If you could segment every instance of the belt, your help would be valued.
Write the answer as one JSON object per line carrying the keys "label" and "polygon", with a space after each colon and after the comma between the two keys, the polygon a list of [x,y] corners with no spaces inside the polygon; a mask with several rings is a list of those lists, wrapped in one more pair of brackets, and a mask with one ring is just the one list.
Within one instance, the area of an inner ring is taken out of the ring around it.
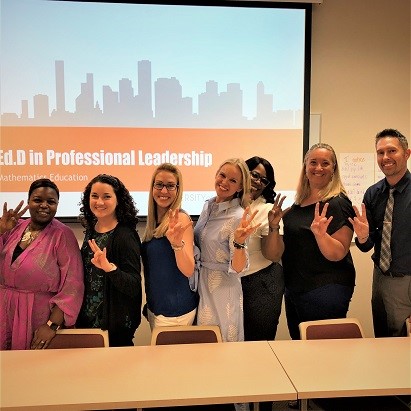
{"label": "belt", "polygon": [[390,270],[388,270],[385,272],[382,271],[380,267],[376,265],[377,266],[375,266],[382,275],[389,277],[404,277],[408,275],[411,275],[411,273],[402,273],[394,272]]}
{"label": "belt", "polygon": [[392,277],[403,277],[407,275],[408,274],[400,273],[396,273],[388,270],[384,273],[381,273],[385,276]]}

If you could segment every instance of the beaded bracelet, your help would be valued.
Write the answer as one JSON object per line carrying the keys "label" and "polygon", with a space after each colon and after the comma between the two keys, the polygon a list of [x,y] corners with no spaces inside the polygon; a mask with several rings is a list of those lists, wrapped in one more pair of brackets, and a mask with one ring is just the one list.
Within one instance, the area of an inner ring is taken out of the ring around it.
{"label": "beaded bracelet", "polygon": [[233,242],[233,246],[237,249],[246,249],[247,247],[248,246],[244,243],[245,244],[241,244],[237,242],[234,240]]}

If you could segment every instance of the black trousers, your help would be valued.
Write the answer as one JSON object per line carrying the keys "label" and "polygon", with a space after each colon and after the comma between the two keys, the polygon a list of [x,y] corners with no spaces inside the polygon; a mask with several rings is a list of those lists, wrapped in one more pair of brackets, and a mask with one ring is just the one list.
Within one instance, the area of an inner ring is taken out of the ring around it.
{"label": "black trousers", "polygon": [[281,308],[284,291],[284,279],[282,266],[277,263],[272,263],[271,265],[255,273],[241,277],[243,295],[244,325],[245,341],[257,341],[274,340],[276,335],[279,319],[281,312]]}

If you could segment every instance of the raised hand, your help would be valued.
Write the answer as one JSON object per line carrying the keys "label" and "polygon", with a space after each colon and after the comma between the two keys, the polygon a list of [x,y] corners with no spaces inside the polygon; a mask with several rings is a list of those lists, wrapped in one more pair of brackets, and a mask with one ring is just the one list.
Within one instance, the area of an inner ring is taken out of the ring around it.
{"label": "raised hand", "polygon": [[112,264],[107,260],[107,256],[106,255],[107,251],[105,247],[104,247],[102,251],[97,244],[94,239],[88,241],[90,247],[94,254],[94,256],[91,260],[91,261],[96,267],[101,269],[107,272],[111,270],[112,268]]}
{"label": "raised hand", "polygon": [[170,243],[175,246],[181,246],[184,234],[188,227],[192,226],[192,221],[184,225],[179,219],[179,209],[174,210],[170,209],[168,212],[169,216],[169,224],[168,229],[166,233],[166,236]]}
{"label": "raised hand", "polygon": [[258,210],[254,211],[251,215],[249,213],[251,208],[247,207],[244,211],[242,218],[239,225],[234,233],[234,241],[240,244],[244,244],[246,239],[261,225],[260,223],[253,225],[252,222],[256,214],[257,214]]}
{"label": "raised hand", "polygon": [[356,236],[360,239],[366,239],[369,235],[369,226],[368,221],[366,215],[366,209],[364,203],[362,203],[361,206],[361,213],[358,208],[358,207],[354,205],[353,207],[356,215],[357,216],[352,219],[353,218],[348,218],[348,219],[353,226]]}
{"label": "raised hand", "polygon": [[289,211],[290,207],[289,207],[284,210],[282,210],[282,206],[284,201],[286,198],[286,196],[281,196],[281,194],[278,194],[275,199],[274,204],[271,210],[269,211],[268,216],[268,222],[270,227],[273,228],[276,226],[278,226],[280,221],[285,214]]}
{"label": "raised hand", "polygon": [[312,223],[311,224],[311,230],[315,236],[322,237],[326,235],[328,227],[334,216],[330,216],[328,219],[326,216],[327,211],[329,204],[330,203],[326,203],[323,208],[321,214],[319,211],[319,202],[317,202],[315,208],[314,218]]}
{"label": "raised hand", "polygon": [[3,208],[3,214],[0,220],[0,235],[10,230],[16,226],[17,222],[25,213],[29,207],[27,205],[22,209],[24,202],[22,199],[15,209],[7,209],[7,202],[4,203]]}

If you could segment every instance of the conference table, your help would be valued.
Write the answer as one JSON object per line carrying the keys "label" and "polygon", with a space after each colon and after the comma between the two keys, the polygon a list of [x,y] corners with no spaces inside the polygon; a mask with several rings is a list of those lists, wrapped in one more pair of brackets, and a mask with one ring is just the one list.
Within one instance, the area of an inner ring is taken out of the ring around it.
{"label": "conference table", "polygon": [[280,401],[301,399],[302,409],[306,407],[306,400],[312,398],[355,397],[366,396],[411,395],[411,337],[395,338],[366,338],[335,340],[268,341],[207,344],[171,345],[27,351],[0,351],[1,382],[0,405],[1,410],[76,410],[130,408],[143,408],[268,401]]}
{"label": "conference table", "polygon": [[304,410],[307,404],[306,399],[318,398],[374,396],[397,395],[411,395],[411,337],[398,337],[396,338],[368,338],[325,340],[269,341],[274,353],[286,371],[298,394],[298,398],[303,400],[301,408]]}
{"label": "conference table", "polygon": [[1,381],[1,396],[0,405],[2,410],[76,410],[130,408],[145,408],[167,406],[192,405],[289,400],[297,399],[297,392],[267,341],[231,343],[149,346],[23,351],[0,351]]}

